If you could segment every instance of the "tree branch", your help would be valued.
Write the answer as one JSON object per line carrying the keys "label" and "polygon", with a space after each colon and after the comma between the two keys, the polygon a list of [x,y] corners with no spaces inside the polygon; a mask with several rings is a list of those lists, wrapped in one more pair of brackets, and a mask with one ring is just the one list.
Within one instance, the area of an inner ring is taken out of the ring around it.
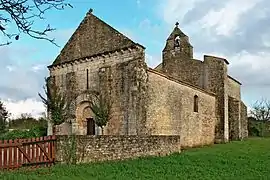
{"label": "tree branch", "polygon": [[[34,27],[36,20],[45,20],[44,16],[47,11],[52,10],[63,10],[66,6],[72,7],[71,4],[64,2],[67,0],[0,0],[0,32],[6,37],[11,40],[9,43],[0,43],[0,45],[6,45],[10,44],[13,37],[15,37],[15,40],[18,40],[21,33],[25,34],[35,39],[46,40],[57,46],[59,46],[55,43],[55,39],[47,37],[47,33],[55,30],[55,28],[51,28],[49,23],[45,29],[35,29]],[[9,26],[9,25],[14,24],[17,28],[17,32],[13,32]]]}
{"label": "tree branch", "polygon": [[251,111],[251,115],[257,120],[262,121],[270,121],[270,101],[266,100],[267,99],[263,99],[260,101],[256,101]]}

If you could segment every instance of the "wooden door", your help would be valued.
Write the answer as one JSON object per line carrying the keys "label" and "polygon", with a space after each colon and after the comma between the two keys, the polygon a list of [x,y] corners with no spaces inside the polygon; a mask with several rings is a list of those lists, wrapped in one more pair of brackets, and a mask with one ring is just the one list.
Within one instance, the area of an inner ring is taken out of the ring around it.
{"label": "wooden door", "polygon": [[95,135],[95,123],[93,119],[94,118],[87,118],[87,135]]}

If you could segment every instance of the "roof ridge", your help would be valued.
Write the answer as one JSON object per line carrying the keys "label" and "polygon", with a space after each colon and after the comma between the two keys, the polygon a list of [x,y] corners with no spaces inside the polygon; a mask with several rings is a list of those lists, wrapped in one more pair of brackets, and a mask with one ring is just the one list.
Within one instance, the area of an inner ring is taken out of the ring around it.
{"label": "roof ridge", "polygon": [[100,53],[108,51],[112,51],[123,48],[128,47],[132,45],[137,45],[145,49],[145,47],[140,44],[133,41],[133,40],[122,33],[92,13],[94,10],[90,9],[82,20],[62,49],[51,65],[60,64],[66,61],[71,61],[85,56],[89,56]]}
{"label": "roof ridge", "polygon": [[113,27],[109,24],[104,21],[95,15],[91,13],[90,15],[91,15],[95,18],[101,22],[105,25],[107,26],[116,32],[120,34],[129,40],[133,43],[138,45],[144,48],[144,49],[146,48],[142,45],[133,41],[133,40],[126,35],[120,32],[120,31]]}

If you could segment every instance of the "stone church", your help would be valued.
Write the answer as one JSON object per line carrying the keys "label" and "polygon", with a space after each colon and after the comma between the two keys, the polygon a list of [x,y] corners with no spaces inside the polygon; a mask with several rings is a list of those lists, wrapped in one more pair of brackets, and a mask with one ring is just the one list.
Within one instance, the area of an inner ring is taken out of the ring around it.
{"label": "stone church", "polygon": [[112,117],[104,129],[104,135],[181,135],[181,146],[190,147],[211,144],[215,142],[225,142],[242,139],[248,136],[247,127],[247,109],[241,98],[241,83],[227,74],[229,62],[223,58],[205,55],[203,60],[193,59],[193,47],[190,43],[189,37],[180,30],[178,22],[165,42],[165,46],[162,52],[162,62],[155,68],[148,67],[145,61],[145,47],[133,41],[94,15],[92,11],[89,11],[76,30],[54,61],[48,68],[50,72],[50,82],[54,83],[64,94],[72,94],[74,98],[70,112],[75,117],[58,126],[58,134],[101,135],[101,129],[95,125],[90,107],[88,91],[95,91],[107,94],[112,102]]}

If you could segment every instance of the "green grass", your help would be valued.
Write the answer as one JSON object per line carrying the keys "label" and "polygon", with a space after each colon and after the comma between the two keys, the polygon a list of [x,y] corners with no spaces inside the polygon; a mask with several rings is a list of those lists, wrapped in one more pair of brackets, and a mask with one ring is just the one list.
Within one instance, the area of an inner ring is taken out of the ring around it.
{"label": "green grass", "polygon": [[225,144],[220,144],[202,148],[190,149],[179,154],[175,154],[165,157],[154,157],[142,158],[135,160],[128,160],[120,162],[112,162],[77,165],[78,166],[57,165],[50,169],[40,169],[33,171],[27,171],[21,170],[12,172],[0,173],[0,180],[13,179],[24,180],[28,179],[45,180],[66,180],[113,179],[121,180],[140,179],[171,179],[169,180],[178,179],[197,179],[210,179],[217,180],[221,179],[240,180],[238,179],[251,180],[270,179],[270,138],[253,138],[246,141],[238,141]]}

